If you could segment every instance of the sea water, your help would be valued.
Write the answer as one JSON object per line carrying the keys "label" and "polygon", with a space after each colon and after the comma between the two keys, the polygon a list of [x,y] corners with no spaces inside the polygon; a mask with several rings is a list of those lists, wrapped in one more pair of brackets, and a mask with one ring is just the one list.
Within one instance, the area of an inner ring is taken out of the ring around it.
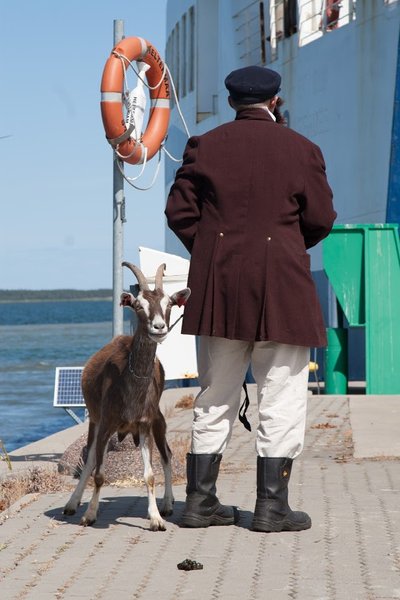
{"label": "sea water", "polygon": [[[74,301],[7,303],[0,303],[0,437],[8,452],[75,424],[71,417],[61,408],[53,408],[55,372],[56,366],[83,366],[89,357],[112,338],[112,301],[90,301]],[[124,331],[128,334],[130,326],[128,313],[124,322]],[[83,409],[74,411],[83,417]]]}

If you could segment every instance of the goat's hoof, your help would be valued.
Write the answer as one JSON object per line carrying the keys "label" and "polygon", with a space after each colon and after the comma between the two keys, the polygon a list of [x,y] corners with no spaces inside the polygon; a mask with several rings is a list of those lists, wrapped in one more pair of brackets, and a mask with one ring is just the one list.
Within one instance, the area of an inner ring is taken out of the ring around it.
{"label": "goat's hoof", "polygon": [[63,510],[63,514],[67,516],[71,516],[75,514],[76,513],[76,509],[72,508],[70,508],[66,506]]}
{"label": "goat's hoof", "polygon": [[84,516],[81,518],[80,525],[84,527],[93,525],[95,523],[96,519],[97,518],[89,518],[85,516]]}
{"label": "goat's hoof", "polygon": [[164,522],[165,521],[159,520],[155,521],[151,521],[150,526],[150,530],[153,531],[166,531],[166,526]]}
{"label": "goat's hoof", "polygon": [[168,507],[161,509],[160,513],[163,517],[167,517],[173,514],[173,509],[169,507]]}

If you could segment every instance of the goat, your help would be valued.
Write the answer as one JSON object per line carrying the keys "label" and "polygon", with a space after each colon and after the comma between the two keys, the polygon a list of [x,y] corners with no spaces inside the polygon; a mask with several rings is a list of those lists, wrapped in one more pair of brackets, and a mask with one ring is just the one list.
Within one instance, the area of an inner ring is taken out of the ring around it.
{"label": "goat", "polygon": [[165,490],[161,514],[165,516],[172,514],[174,501],[172,489],[171,464],[171,452],[166,439],[166,422],[159,408],[159,402],[164,386],[164,370],[156,355],[157,344],[163,341],[168,334],[171,307],[184,305],[190,295],[190,289],[186,288],[169,296],[162,290],[162,281],[165,265],[160,265],[157,270],[154,291],[150,290],[143,273],[134,264],[123,262],[136,276],[140,290],[136,298],[130,293],[121,293],[121,305],[129,307],[136,313],[138,324],[133,336],[119,335],[89,359],[82,373],[82,389],[89,415],[87,458],[76,488],[64,509],[64,514],[69,515],[75,514],[88,480],[94,469],[94,491],[87,509],[80,522],[84,526],[91,525],[96,521],[101,487],[104,482],[104,470],[103,463],[110,437],[117,431],[119,441],[123,440],[128,433],[132,434],[136,446],[140,445],[144,466],[144,478],[148,495],[148,514],[151,531],[165,530],[166,526],[158,510],[155,497],[155,485],[152,467],[152,454],[153,438],[160,453],[165,479]]}

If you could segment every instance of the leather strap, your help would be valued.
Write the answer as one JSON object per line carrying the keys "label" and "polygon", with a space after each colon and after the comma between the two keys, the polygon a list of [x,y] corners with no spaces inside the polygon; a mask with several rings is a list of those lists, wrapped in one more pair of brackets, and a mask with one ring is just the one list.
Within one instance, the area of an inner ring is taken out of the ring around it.
{"label": "leather strap", "polygon": [[250,403],[248,393],[246,381],[244,381],[242,386],[244,390],[245,394],[245,398],[239,410],[239,414],[238,416],[240,421],[248,431],[251,431],[251,426],[246,416],[246,413]]}

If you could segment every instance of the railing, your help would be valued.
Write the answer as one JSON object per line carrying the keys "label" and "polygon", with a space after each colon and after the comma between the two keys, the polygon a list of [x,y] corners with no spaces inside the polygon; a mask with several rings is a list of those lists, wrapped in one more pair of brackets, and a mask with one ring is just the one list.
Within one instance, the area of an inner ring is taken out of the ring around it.
{"label": "railing", "polygon": [[[252,0],[234,15],[236,45],[239,59],[242,64],[263,64],[276,60],[278,53],[279,40],[298,34],[298,42],[300,46],[307,44],[327,33],[332,31],[349,23],[355,19],[356,0],[299,0],[285,3],[284,0],[269,0],[269,19],[264,17],[264,7],[268,4],[258,0]],[[400,0],[384,0],[389,3]]]}

